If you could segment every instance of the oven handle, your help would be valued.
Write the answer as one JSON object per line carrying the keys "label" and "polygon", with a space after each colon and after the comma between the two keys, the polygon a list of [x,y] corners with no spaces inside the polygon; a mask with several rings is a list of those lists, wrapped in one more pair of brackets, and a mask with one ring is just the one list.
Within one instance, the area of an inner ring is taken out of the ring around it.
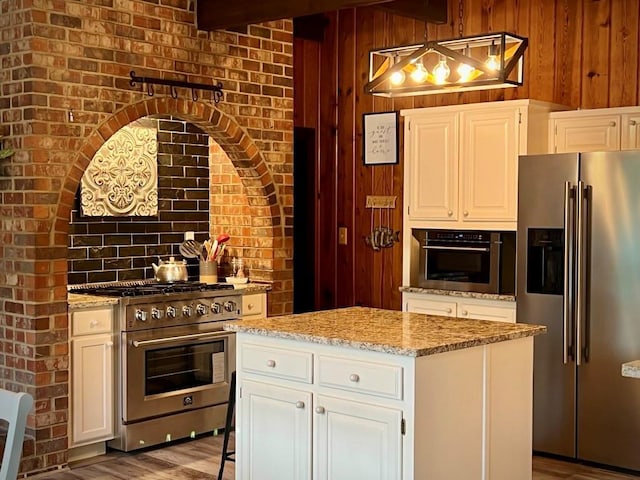
{"label": "oven handle", "polygon": [[194,334],[169,337],[147,340],[140,341],[134,340],[130,343],[135,347],[142,347],[148,345],[154,345],[179,341],[185,340],[200,339],[209,337],[214,338],[224,336],[229,336],[233,333],[224,331],[218,331],[216,332],[207,332]]}
{"label": "oven handle", "polygon": [[421,248],[428,250],[432,249],[435,250],[441,250],[464,251],[479,251],[486,252],[491,251],[489,247],[484,248],[482,247],[463,247],[443,246],[424,246]]}

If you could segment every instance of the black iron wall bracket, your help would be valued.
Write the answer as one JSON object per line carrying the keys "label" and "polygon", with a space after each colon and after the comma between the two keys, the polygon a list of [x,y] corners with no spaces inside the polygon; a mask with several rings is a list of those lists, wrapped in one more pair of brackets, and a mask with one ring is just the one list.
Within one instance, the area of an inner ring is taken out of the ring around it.
{"label": "black iron wall bracket", "polygon": [[150,97],[154,95],[154,85],[160,85],[169,86],[172,98],[178,98],[177,88],[184,88],[191,89],[192,97],[193,101],[197,101],[199,97],[197,92],[198,90],[211,91],[214,103],[218,104],[223,95],[223,86],[221,82],[218,82],[217,85],[212,85],[175,80],[150,77],[135,76],[135,71],[131,71],[130,74],[131,79],[130,82],[131,86],[134,86],[138,83],[146,85],[147,93]]}

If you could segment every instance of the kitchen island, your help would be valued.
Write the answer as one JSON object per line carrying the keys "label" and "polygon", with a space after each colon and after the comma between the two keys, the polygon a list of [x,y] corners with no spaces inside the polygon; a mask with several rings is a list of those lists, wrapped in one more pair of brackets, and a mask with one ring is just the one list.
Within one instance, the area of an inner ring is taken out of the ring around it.
{"label": "kitchen island", "polygon": [[310,313],[230,322],[224,328],[237,333],[237,479],[351,479],[410,480],[531,479],[532,379],[533,336],[544,332],[544,327],[433,316],[360,307],[355,307]]}

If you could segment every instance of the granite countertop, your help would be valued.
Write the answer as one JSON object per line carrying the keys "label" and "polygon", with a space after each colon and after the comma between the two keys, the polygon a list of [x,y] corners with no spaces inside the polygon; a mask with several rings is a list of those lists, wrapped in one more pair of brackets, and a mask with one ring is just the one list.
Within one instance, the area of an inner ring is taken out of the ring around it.
{"label": "granite countertop", "polygon": [[546,331],[546,327],[533,325],[461,319],[363,307],[350,307],[348,308],[322,311],[309,313],[233,321],[224,324],[224,330],[354,348],[415,357],[462,349],[541,334]]}
{"label": "granite countertop", "polygon": [[515,302],[516,298],[515,295],[496,294],[450,290],[446,290],[426,288],[406,286],[401,286],[399,289],[401,292],[431,294],[435,295],[450,296],[462,298],[469,298],[501,301],[510,302]]}
{"label": "granite countertop", "polygon": [[640,360],[633,361],[622,364],[621,373],[624,377],[636,378],[640,379]]}
{"label": "granite countertop", "polygon": [[68,305],[70,310],[98,307],[117,304],[119,299],[118,297],[108,297],[83,294],[79,294],[68,292]]}

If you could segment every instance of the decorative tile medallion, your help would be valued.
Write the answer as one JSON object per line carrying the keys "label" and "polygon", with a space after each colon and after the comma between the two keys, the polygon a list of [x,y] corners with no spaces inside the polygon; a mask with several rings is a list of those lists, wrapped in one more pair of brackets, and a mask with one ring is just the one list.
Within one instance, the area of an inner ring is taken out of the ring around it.
{"label": "decorative tile medallion", "polygon": [[81,180],[81,213],[86,216],[153,216],[158,214],[157,169],[157,130],[153,128],[130,125],[122,128],[101,147],[90,163]]}

